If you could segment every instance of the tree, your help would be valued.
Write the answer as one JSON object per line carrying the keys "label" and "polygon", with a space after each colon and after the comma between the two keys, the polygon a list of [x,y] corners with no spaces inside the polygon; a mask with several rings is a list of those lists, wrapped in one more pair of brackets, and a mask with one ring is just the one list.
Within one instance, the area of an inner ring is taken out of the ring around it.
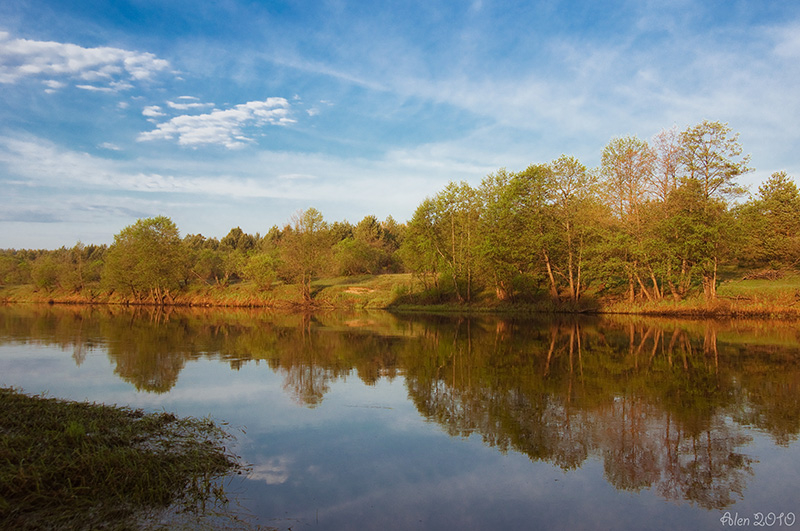
{"label": "tree", "polygon": [[520,173],[510,173],[503,169],[486,177],[482,182],[479,192],[482,204],[479,239],[479,251],[486,275],[494,282],[496,296],[501,300],[514,297],[519,287],[533,286],[541,274],[548,192],[548,185],[552,172],[548,166],[539,164],[530,166]]}
{"label": "tree", "polygon": [[722,199],[715,198],[707,199],[702,183],[698,180],[686,179],[670,196],[665,206],[667,214],[657,225],[666,268],[665,278],[674,298],[678,299],[685,295],[692,284],[693,278],[701,277],[703,290],[707,301],[716,299],[716,287],[719,258],[727,249],[733,225],[731,213]]}
{"label": "tree", "polygon": [[749,155],[742,155],[742,148],[738,141],[738,134],[733,134],[728,126],[719,122],[704,121],[700,124],[686,129],[681,135],[683,181],[698,183],[691,190],[699,190],[703,202],[701,224],[710,237],[716,237],[706,247],[710,255],[701,258],[704,292],[707,300],[716,300],[716,285],[720,254],[724,240],[720,238],[726,228],[716,225],[726,218],[727,200],[744,192],[736,181],[737,177],[752,170],[747,165],[749,161]]}
{"label": "tree", "polygon": [[[607,204],[611,208],[617,226],[615,231],[614,244],[608,248],[623,270],[628,284],[629,300],[633,302],[637,282],[642,293],[649,299],[660,299],[661,295],[645,241],[645,226],[643,216],[643,210],[653,191],[653,177],[656,159],[656,153],[646,142],[635,137],[615,138],[603,150],[601,162],[602,185]],[[642,280],[641,275],[649,277],[652,284],[649,289]]]}
{"label": "tree", "polygon": [[653,139],[653,150],[655,155],[653,177],[653,192],[661,203],[666,202],[669,194],[677,188],[679,170],[682,158],[682,149],[680,141],[680,136],[676,127],[660,131]]}
{"label": "tree", "polygon": [[583,266],[586,258],[585,253],[596,228],[596,219],[592,219],[597,214],[596,179],[575,157],[563,155],[549,165],[552,171],[549,185],[552,193],[550,212],[555,224],[552,231],[545,236],[544,257],[548,275],[555,289],[555,273],[566,281],[569,299],[574,303],[580,299],[585,283]]}
{"label": "tree", "polygon": [[328,264],[331,251],[331,244],[330,231],[320,212],[312,207],[304,211],[300,211],[293,216],[291,230],[285,230],[280,243],[280,248],[285,268],[284,273],[285,277],[300,284],[302,294],[304,302],[310,302],[312,298],[311,289],[311,281],[324,270]]}
{"label": "tree", "polygon": [[276,272],[278,263],[276,257],[270,252],[257,252],[249,256],[242,269],[242,273],[245,279],[251,281],[260,289],[266,291],[270,289],[276,277]]}
{"label": "tree", "polygon": [[681,160],[685,173],[685,178],[699,181],[705,199],[713,197],[725,198],[741,194],[743,191],[736,182],[737,177],[752,170],[748,167],[749,155],[742,155],[742,148],[738,141],[738,133],[734,134],[726,123],[703,121],[702,123],[686,129],[680,136],[681,146]]}
{"label": "tree", "polygon": [[114,237],[114,242],[108,251],[104,271],[104,281],[107,286],[141,301],[149,298],[154,304],[164,304],[172,291],[179,288],[184,275],[183,247],[177,227],[169,217],[159,216],[154,218],[140,219],[134,224],[127,227]]}
{"label": "tree", "polygon": [[363,273],[377,274],[387,269],[391,261],[391,254],[387,248],[384,228],[375,216],[368,215],[354,227],[350,231],[350,233],[335,244],[334,249],[335,261],[341,274],[352,275]]}
{"label": "tree", "polygon": [[800,259],[800,193],[795,183],[785,172],[775,172],[759,189],[758,196],[741,207],[737,211],[743,239],[740,256],[754,265],[778,267],[784,267],[796,264]]}
{"label": "tree", "polygon": [[440,255],[436,252],[437,246],[437,233],[434,220],[435,205],[432,199],[426,198],[417,208],[407,227],[405,238],[401,245],[399,252],[406,268],[410,270],[415,276],[421,280],[425,289],[439,288],[438,276],[440,264]]}

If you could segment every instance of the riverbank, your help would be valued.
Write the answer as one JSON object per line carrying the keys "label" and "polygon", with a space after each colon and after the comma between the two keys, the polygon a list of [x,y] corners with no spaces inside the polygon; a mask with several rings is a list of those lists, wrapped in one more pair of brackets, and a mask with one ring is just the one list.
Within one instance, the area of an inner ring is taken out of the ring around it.
{"label": "riverbank", "polygon": [[224,501],[224,491],[214,480],[241,467],[237,458],[227,451],[225,445],[231,436],[211,421],[190,418],[180,419],[170,413],[146,414],[140,410],[66,401],[24,394],[14,389],[0,388],[0,526],[4,529],[125,529],[146,527],[160,513],[172,507],[190,511]]}
{"label": "riverbank", "polygon": [[[792,273],[775,278],[731,278],[719,284],[717,301],[708,302],[699,293],[678,301],[668,298],[657,301],[637,301],[632,303],[607,295],[590,294],[578,303],[552,301],[548,298],[531,301],[499,301],[490,292],[478,293],[471,303],[459,303],[434,296],[409,274],[368,275],[320,279],[312,283],[312,301],[303,301],[298,285],[276,285],[267,291],[250,284],[241,283],[224,286],[204,286],[173,294],[167,301],[167,305],[194,307],[245,307],[292,311],[305,311],[339,309],[380,309],[401,312],[446,313],[492,313],[515,314],[550,313],[586,313],[721,318],[800,318],[800,275]],[[149,304],[97,289],[85,289],[79,292],[37,290],[32,286],[14,286],[0,290],[0,302],[14,303],[87,304],[107,304],[124,305]]]}

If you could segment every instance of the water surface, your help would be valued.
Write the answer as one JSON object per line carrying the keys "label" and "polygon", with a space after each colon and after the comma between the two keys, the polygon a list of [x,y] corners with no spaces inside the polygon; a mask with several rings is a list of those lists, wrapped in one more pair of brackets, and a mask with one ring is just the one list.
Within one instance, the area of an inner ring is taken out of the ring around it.
{"label": "water surface", "polygon": [[237,435],[236,453],[253,466],[248,477],[227,480],[233,510],[253,524],[282,529],[718,529],[736,527],[734,517],[748,518],[750,526],[773,513],[773,527],[794,527],[800,510],[800,345],[797,324],[742,321],[731,322],[560,317],[523,319],[398,316],[386,313],[291,315],[249,311],[127,309],[20,305],[0,307],[0,384],[51,396],[167,411],[225,421]]}

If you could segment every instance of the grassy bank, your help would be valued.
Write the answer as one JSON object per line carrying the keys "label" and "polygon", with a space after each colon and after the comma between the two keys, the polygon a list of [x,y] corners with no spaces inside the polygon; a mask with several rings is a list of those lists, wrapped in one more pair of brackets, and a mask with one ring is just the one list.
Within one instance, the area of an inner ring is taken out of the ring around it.
{"label": "grassy bank", "polygon": [[[767,317],[800,318],[800,274],[788,273],[772,278],[743,278],[742,273],[731,274],[718,286],[718,299],[710,304],[698,293],[677,302],[668,297],[660,301],[639,301],[632,303],[604,294],[590,294],[578,304],[555,302],[547,298],[535,300],[498,301],[492,292],[476,293],[471,304],[458,303],[424,290],[422,285],[409,274],[369,275],[320,279],[312,284],[313,301],[309,303],[302,301],[300,287],[292,285],[275,285],[269,290],[262,290],[251,284],[242,283],[225,286],[201,286],[176,294],[170,302],[176,306],[259,307],[283,310],[330,309],[388,309],[407,312],[472,313],[481,312],[504,313],[610,313],[715,317]],[[96,304],[128,304],[133,302],[113,293],[91,290],[74,293],[35,290],[32,286],[17,286],[0,290],[0,301],[13,302]]]}
{"label": "grassy bank", "polygon": [[12,389],[0,388],[0,529],[129,529],[145,527],[161,511],[171,508],[195,510],[211,502],[223,502],[224,494],[215,480],[240,466],[224,445],[231,436],[209,420],[181,419],[169,413],[146,414],[139,410],[65,401],[26,395]]}

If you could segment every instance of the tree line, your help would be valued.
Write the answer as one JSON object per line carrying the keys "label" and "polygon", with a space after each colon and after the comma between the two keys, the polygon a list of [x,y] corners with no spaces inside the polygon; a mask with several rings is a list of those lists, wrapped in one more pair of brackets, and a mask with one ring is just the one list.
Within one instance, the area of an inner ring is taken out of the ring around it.
{"label": "tree line", "polygon": [[346,221],[327,223],[316,209],[310,208],[297,214],[281,229],[274,225],[265,235],[245,233],[240,227],[233,228],[222,240],[193,233],[181,238],[178,226],[166,216],[141,219],[119,232],[110,246],[77,244],[73,247],[54,250],[5,250],[0,252],[0,285],[34,284],[37,289],[82,292],[88,290],[104,290],[118,293],[131,300],[161,304],[169,302],[176,293],[194,286],[224,287],[247,281],[257,290],[267,291],[277,282],[299,284],[304,300],[311,300],[311,281],[321,275],[344,276],[396,272],[404,269],[397,254],[405,228],[390,217],[381,222],[374,216],[367,216],[355,225]]}
{"label": "tree line", "polygon": [[453,182],[421,203],[407,223],[367,216],[355,225],[345,221],[328,223],[314,207],[297,213],[282,229],[274,225],[266,234],[248,234],[236,227],[220,240],[193,233],[182,238],[175,223],[165,216],[143,219],[117,233],[111,246],[79,244],[55,250],[0,250],[0,285],[34,284],[38,289],[76,291],[106,289],[139,300],[166,303],[175,293],[195,285],[224,286],[245,281],[260,290],[268,290],[277,282],[297,284],[305,301],[312,300],[311,282],[317,277],[410,272],[420,281],[428,300],[470,302],[487,290],[500,300],[529,300],[547,298],[576,306],[588,294],[638,300],[682,299],[693,293],[702,293],[708,301],[715,299],[720,267],[793,268],[800,259],[800,194],[793,179],[784,172],[774,173],[746,202],[738,178],[752,170],[736,135],[725,123],[705,121],[681,131],[674,128],[661,131],[650,143],[634,136],[613,138],[603,150],[599,168],[589,169],[573,156],[564,155],[548,163],[533,164],[518,173],[501,169],[483,179],[479,186]]}
{"label": "tree line", "polygon": [[544,295],[575,305],[589,292],[631,300],[684,299],[691,291],[702,292],[707,300],[715,300],[720,266],[732,265],[750,268],[790,268],[800,260],[800,196],[793,180],[784,172],[775,173],[746,202],[736,202],[746,193],[736,179],[752,170],[735,133],[724,123],[704,121],[681,132],[671,128],[658,134],[651,144],[633,136],[615,138],[603,149],[600,167],[590,170],[574,157],[565,155],[547,164],[534,164],[519,172],[499,171],[486,177],[477,188],[465,183],[451,183],[434,196],[423,201],[408,224],[403,250],[404,263],[434,290],[447,289],[458,301],[470,301],[481,289],[492,288],[499,299],[514,299]]}

